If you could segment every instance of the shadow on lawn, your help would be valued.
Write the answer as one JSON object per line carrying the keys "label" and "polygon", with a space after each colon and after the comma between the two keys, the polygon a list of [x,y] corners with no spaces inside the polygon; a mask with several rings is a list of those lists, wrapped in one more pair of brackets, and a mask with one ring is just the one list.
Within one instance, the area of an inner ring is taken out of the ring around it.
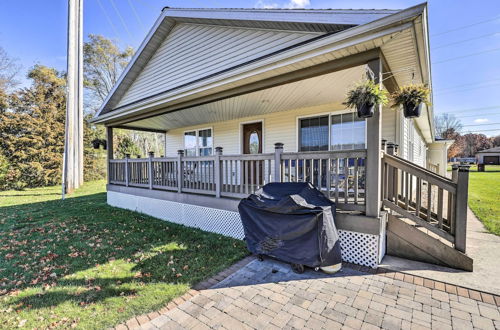
{"label": "shadow on lawn", "polygon": [[[7,219],[0,224],[0,246],[9,248],[0,249],[0,288],[9,291],[23,290],[31,287],[38,288],[26,296],[13,297],[8,301],[11,306],[23,309],[27,306],[32,309],[56,306],[66,301],[74,301],[79,304],[95,303],[110,297],[135,295],[144,285],[155,283],[191,285],[211,276],[246,255],[244,243],[237,240],[167,222],[134,212],[107,206],[105,192],[78,197],[4,207],[0,207],[0,218]],[[45,285],[47,290],[40,289]]]}

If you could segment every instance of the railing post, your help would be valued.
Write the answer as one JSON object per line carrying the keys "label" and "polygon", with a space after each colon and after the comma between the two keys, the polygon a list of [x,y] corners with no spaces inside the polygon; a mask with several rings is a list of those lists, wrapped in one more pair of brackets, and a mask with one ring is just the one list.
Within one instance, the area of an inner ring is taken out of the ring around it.
{"label": "railing post", "polygon": [[452,181],[456,183],[457,183],[458,173],[459,165],[455,164],[453,164],[452,167]]}
{"label": "railing post", "polygon": [[390,142],[387,145],[387,154],[392,155],[396,154],[395,153],[395,144]]}
{"label": "railing post", "polygon": [[274,159],[275,163],[274,170],[274,182],[281,182],[281,156],[283,152],[283,148],[284,144],[279,142],[278,142],[276,143],[275,144],[275,155]]}
{"label": "railing post", "polygon": [[461,165],[456,172],[456,181],[457,185],[456,192],[455,215],[456,226],[455,227],[455,249],[465,253],[466,249],[467,216],[468,189],[469,179],[469,165]]}
{"label": "railing post", "polygon": [[[386,194],[388,200],[393,201],[394,191],[394,169],[392,166],[388,165],[387,172],[387,190]],[[388,143],[386,148],[388,156],[389,155],[394,155],[395,150],[395,146],[394,143],[390,142],[391,143]]]}
{"label": "railing post", "polygon": [[149,188],[150,190],[153,189],[153,168],[153,164],[154,152],[150,151],[152,152],[149,152],[148,165],[148,170]]}
{"label": "railing post", "polygon": [[215,184],[215,192],[216,198],[220,198],[221,196],[222,181],[222,177],[221,156],[223,152],[223,148],[221,147],[216,147],[215,150],[215,157],[214,164],[215,178],[214,177]]}
{"label": "railing post", "polygon": [[182,192],[183,178],[183,171],[182,158],[184,154],[184,150],[178,150],[177,169],[178,192],[180,193]]}
{"label": "railing post", "polygon": [[381,142],[381,148],[383,152],[386,152],[387,151],[386,147],[387,143],[387,140],[386,139],[382,139]]}
{"label": "railing post", "polygon": [[129,184],[129,164],[130,154],[127,153],[125,156],[125,184],[128,188]]}

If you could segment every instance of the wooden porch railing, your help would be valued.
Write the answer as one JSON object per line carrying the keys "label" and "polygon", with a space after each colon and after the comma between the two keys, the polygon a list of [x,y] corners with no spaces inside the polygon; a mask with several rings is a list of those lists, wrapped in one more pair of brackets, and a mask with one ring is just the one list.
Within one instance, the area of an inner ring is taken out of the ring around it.
{"label": "wooden porch railing", "polygon": [[334,199],[340,209],[364,211],[365,199],[366,150],[304,152],[294,153],[283,153],[283,144],[277,142],[274,153],[258,154],[223,155],[220,147],[216,148],[215,155],[199,157],[186,157],[181,149],[176,157],[155,158],[152,153],[146,158],[131,159],[128,155],[125,159],[110,159],[109,164],[109,183],[134,187],[211,195],[218,197],[244,198],[268,182],[311,182],[330,198]]}
{"label": "wooden porch railing", "polygon": [[384,206],[441,237],[454,244],[455,248],[461,252],[465,252],[466,242],[468,173],[468,167],[454,168],[452,180],[448,179],[404,159],[387,153],[383,153],[382,197]]}

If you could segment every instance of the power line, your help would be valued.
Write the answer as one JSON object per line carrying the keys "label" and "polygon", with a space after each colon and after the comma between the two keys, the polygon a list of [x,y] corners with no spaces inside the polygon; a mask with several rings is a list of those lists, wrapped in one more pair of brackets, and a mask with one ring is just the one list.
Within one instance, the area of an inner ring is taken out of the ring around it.
{"label": "power line", "polygon": [[500,132],[500,128],[498,129],[493,129],[477,130],[469,130],[465,132],[465,134],[470,133],[485,132],[489,132],[496,131]]}
{"label": "power line", "polygon": [[139,24],[144,31],[145,29],[144,25],[133,4],[131,0],[128,0],[128,3],[131,8],[134,15]]}
{"label": "power line", "polygon": [[438,61],[432,63],[435,64],[443,63],[460,59],[469,57],[493,52],[500,51],[500,48],[493,48],[495,49],[491,49],[479,52],[468,54],[462,56],[454,57]]}
{"label": "power line", "polygon": [[432,47],[433,50],[447,47],[463,43],[480,39],[492,36],[499,35],[500,33],[500,32],[496,32],[492,33],[479,36],[472,38],[462,40],[441,45],[436,47]]}
{"label": "power line", "polygon": [[[471,115],[460,115],[456,117],[459,119],[464,118],[468,118],[481,116],[481,114],[475,114]],[[500,113],[495,113],[491,114],[484,114],[490,117],[493,116],[500,116]]]}
{"label": "power line", "polygon": [[130,38],[131,39],[133,39],[133,37],[131,33],[126,24],[126,23],[117,7],[116,6],[114,2],[114,0],[110,0],[110,2],[112,6],[120,20],[123,26]]}
{"label": "power line", "polygon": [[453,89],[479,84],[484,83],[495,82],[500,81],[500,79],[491,79],[489,80],[485,80],[478,82],[464,84],[447,87],[436,89],[433,90],[438,91],[440,91],[439,92],[444,90]]}
{"label": "power line", "polygon": [[500,105],[494,105],[496,106],[492,106],[476,108],[463,109],[455,111],[455,110],[450,111],[450,112],[455,113],[461,113],[474,111],[481,110],[494,110],[492,109],[498,110],[496,109],[500,110]]}
{"label": "power line", "polygon": [[497,84],[490,84],[486,85],[474,86],[468,88],[464,88],[456,90],[450,90],[442,92],[438,92],[433,95],[443,95],[450,94],[458,92],[467,91],[482,88],[492,87],[499,86],[500,84],[500,83],[495,83]]}
{"label": "power line", "polygon": [[487,19],[485,20],[470,24],[458,27],[448,30],[433,34],[430,36],[437,36],[441,35],[446,34],[468,28],[482,24],[494,21],[499,19],[500,17],[500,16],[496,16],[493,18]]}
{"label": "power line", "polygon": [[485,123],[475,124],[467,125],[463,125],[463,127],[479,126],[487,126],[496,125],[500,125],[500,121],[499,123]]}
{"label": "power line", "polygon": [[103,13],[106,18],[106,19],[111,27],[114,33],[118,40],[119,38],[120,40],[119,34],[116,28],[107,12],[105,8],[102,4],[100,0],[97,0],[98,3]]}

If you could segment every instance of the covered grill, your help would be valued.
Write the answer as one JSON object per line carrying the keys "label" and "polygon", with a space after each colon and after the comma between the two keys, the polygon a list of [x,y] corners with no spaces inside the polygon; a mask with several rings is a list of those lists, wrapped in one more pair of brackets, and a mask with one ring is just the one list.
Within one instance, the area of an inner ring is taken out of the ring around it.
{"label": "covered grill", "polygon": [[296,265],[317,268],[341,263],[341,254],[339,238],[334,222],[335,210],[335,204],[310,183],[290,183],[269,183],[248,197],[241,201],[238,208],[243,223],[246,242],[249,250],[254,254],[270,256]]}

